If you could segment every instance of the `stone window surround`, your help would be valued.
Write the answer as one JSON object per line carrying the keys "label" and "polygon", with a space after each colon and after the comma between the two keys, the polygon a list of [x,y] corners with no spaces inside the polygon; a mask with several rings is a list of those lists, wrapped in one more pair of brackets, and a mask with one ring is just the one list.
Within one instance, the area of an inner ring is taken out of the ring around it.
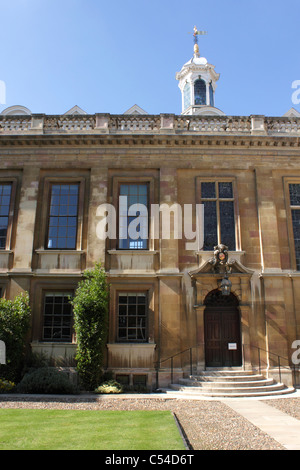
{"label": "stone window surround", "polygon": [[145,344],[154,343],[154,282],[144,280],[146,281],[139,280],[138,282],[134,282],[134,280],[127,280],[123,282],[111,282],[110,305],[110,311],[109,315],[110,317],[109,321],[110,327],[108,342],[111,343],[124,344],[128,344],[131,342],[118,342],[118,295],[123,292],[125,293],[134,292],[147,293],[147,306],[148,310],[147,317],[147,330],[148,340],[145,342],[135,342],[135,344]]}
{"label": "stone window surround", "polygon": [[[40,183],[42,186],[42,191],[40,211],[41,222],[40,226],[40,230],[38,238],[38,249],[44,251],[50,252],[54,250],[47,248],[47,240],[50,208],[51,186],[53,184],[79,184],[78,218],[77,221],[77,237],[75,250],[79,251],[82,250],[83,229],[84,209],[85,192],[86,184],[86,177],[71,175],[59,176],[55,175],[51,176],[51,172],[47,172],[47,174],[41,178]],[[55,248],[55,251],[72,251],[65,248],[61,250]],[[46,200],[46,204],[42,203]]]}
{"label": "stone window surround", "polygon": [[35,299],[33,307],[32,316],[33,320],[32,329],[32,340],[33,342],[47,345],[51,343],[57,344],[61,346],[64,344],[70,345],[76,343],[75,331],[73,329],[71,341],[63,341],[43,340],[44,308],[44,302],[46,293],[53,292],[69,292],[74,294],[77,287],[77,283],[71,280],[69,282],[65,279],[56,278],[56,280],[51,282],[47,281],[43,282],[38,282],[33,286],[32,293],[33,298]]}
{"label": "stone window surround", "polygon": [[[123,176],[120,174],[113,174],[111,178],[111,189],[112,193],[111,200],[112,205],[116,208],[116,221],[118,227],[119,207],[118,201],[119,195],[119,188],[120,184],[148,183],[148,207],[157,202],[155,196],[156,184],[154,172],[145,170],[143,172],[143,176],[141,176],[141,172],[137,170],[131,169],[129,176]],[[148,233],[148,246],[147,250],[118,250],[118,239],[113,239],[108,241],[108,250],[117,250],[118,253],[129,251],[131,252],[134,251],[138,252],[143,251],[150,251],[152,252],[158,248],[158,240],[154,240],[151,236],[153,232],[152,222],[149,216]]]}
{"label": "stone window surround", "polygon": [[15,210],[16,204],[16,196],[18,184],[18,178],[15,176],[8,176],[0,175],[0,184],[11,184],[11,189],[10,206],[9,211],[7,231],[6,240],[6,244],[5,249],[0,249],[0,253],[6,252],[11,250],[12,240],[12,236],[14,225],[14,221],[16,221],[16,217],[17,215]]}
{"label": "stone window surround", "polygon": [[293,271],[297,271],[296,258],[295,246],[294,239],[294,233],[293,229],[292,216],[290,200],[289,187],[290,184],[300,184],[300,177],[291,177],[283,177],[284,195],[286,211],[288,238],[290,257],[291,268]]}
{"label": "stone window surround", "polygon": [[[241,244],[240,225],[239,208],[238,204],[237,185],[237,178],[234,176],[218,176],[214,175],[210,176],[207,175],[203,176],[196,176],[196,197],[195,199],[197,204],[201,204],[201,182],[231,182],[233,189],[234,208],[235,224],[235,228],[236,244],[235,251],[242,252]],[[217,241],[216,245],[219,243]],[[219,219],[218,222],[219,225]]]}

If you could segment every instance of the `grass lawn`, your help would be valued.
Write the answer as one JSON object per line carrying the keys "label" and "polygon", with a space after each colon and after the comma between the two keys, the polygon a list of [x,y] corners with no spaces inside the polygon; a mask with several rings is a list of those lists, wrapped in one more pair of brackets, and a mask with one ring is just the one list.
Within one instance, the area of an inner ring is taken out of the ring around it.
{"label": "grass lawn", "polygon": [[0,409],[0,450],[185,450],[182,439],[171,411],[136,411],[58,410],[23,409]]}

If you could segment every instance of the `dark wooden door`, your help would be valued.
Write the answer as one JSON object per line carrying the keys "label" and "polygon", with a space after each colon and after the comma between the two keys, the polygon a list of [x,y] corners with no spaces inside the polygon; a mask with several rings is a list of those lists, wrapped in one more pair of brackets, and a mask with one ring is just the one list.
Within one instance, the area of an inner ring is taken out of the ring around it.
{"label": "dark wooden door", "polygon": [[[205,344],[205,358],[206,366],[215,367],[222,367],[239,366],[242,364],[241,351],[240,328],[240,319],[239,310],[236,304],[238,302],[227,299],[218,297],[217,301],[209,302],[204,312]],[[224,301],[222,306],[222,300]]]}

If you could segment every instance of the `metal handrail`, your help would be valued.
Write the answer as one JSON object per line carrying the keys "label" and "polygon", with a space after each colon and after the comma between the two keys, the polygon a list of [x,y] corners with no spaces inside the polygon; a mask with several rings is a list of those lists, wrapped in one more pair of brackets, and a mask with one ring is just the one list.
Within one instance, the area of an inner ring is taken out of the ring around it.
{"label": "metal handrail", "polygon": [[[259,373],[261,373],[261,351],[265,352],[269,356],[271,355],[276,357],[278,361],[277,368],[278,366],[279,379],[281,383],[281,369],[284,368],[288,369],[292,369],[294,377],[294,384],[296,381],[296,369],[295,364],[291,365],[290,362],[289,358],[282,356],[255,345],[247,344],[243,344],[243,363],[245,367],[245,347],[247,346],[251,348],[256,348],[258,351],[258,361]],[[288,365],[283,366],[280,359],[283,359],[288,362]]]}
{"label": "metal handrail", "polygon": [[173,383],[174,375],[174,358],[185,353],[189,350],[189,357],[190,373],[192,376],[193,370],[193,356],[192,351],[194,348],[198,348],[202,343],[198,343],[197,345],[191,347],[178,352],[173,355],[166,358],[162,360],[156,361],[156,367],[155,365],[156,373],[156,388],[159,388],[158,379],[158,373],[162,363],[163,363],[170,360],[171,362],[171,383]]}
{"label": "metal handrail", "polygon": [[[290,365],[289,359],[285,357],[269,351],[255,345],[247,344],[242,344],[243,356],[243,363],[245,368],[245,347],[256,348],[258,351],[258,361],[259,373],[261,373],[261,353],[262,351],[270,355],[277,357],[278,362],[277,364],[279,375],[279,379],[281,383],[281,369],[283,368],[292,369],[294,378],[293,382],[296,383],[296,368],[294,364]],[[192,349],[196,348],[205,343],[199,343],[196,345],[178,352],[164,359],[155,362],[156,376],[156,388],[159,389],[158,376],[159,370],[164,362],[171,361],[171,383],[173,383],[174,375],[174,358],[183,354],[189,351],[189,357],[190,373],[192,376],[193,370],[193,358]],[[287,366],[282,365],[281,358],[288,362]]]}

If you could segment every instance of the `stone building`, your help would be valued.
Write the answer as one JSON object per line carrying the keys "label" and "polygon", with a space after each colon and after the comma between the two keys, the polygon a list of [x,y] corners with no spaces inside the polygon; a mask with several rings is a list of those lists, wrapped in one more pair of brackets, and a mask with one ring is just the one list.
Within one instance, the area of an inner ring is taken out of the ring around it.
{"label": "stone building", "polygon": [[[0,116],[0,284],[2,297],[12,298],[21,291],[29,290],[32,310],[31,347],[35,351],[68,358],[74,356],[76,345],[68,296],[74,292],[83,272],[101,261],[105,267],[111,287],[109,336],[107,343],[107,366],[120,380],[152,386],[169,384],[171,374],[177,377],[211,367],[231,367],[275,369],[280,359],[286,382],[291,382],[292,358],[295,343],[300,337],[300,115],[293,108],[282,117],[253,116],[229,116],[215,106],[215,91],[219,76],[205,58],[201,57],[196,44],[193,56],[176,75],[182,96],[182,114],[150,115],[136,105],[123,114],[88,114],[77,106],[62,115],[32,114],[26,107],[16,106],[5,109]],[[197,231],[196,204],[204,208],[204,236],[201,246],[186,236],[185,230],[179,237],[174,225],[193,222],[193,230]],[[116,235],[104,238],[99,233],[106,203],[116,210]],[[149,211],[146,215],[139,212],[127,217],[122,212],[119,196],[126,196],[127,206],[143,204]],[[128,235],[128,224],[139,217],[140,236],[134,239]],[[158,211],[158,219],[149,212],[152,205],[170,207],[170,212]],[[170,215],[170,236],[165,237],[161,228]],[[175,213],[186,206],[193,208],[190,213]]]}

